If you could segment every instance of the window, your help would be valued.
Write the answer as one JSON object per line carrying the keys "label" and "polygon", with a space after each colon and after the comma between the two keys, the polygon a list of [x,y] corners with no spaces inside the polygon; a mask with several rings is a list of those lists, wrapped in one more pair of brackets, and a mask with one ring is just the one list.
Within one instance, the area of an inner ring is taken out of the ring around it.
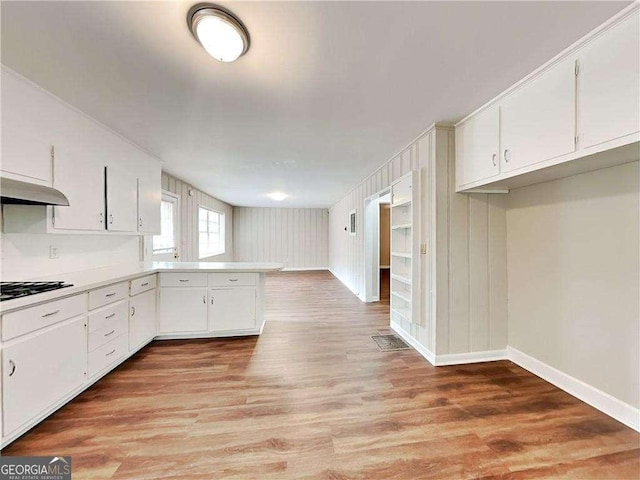
{"label": "window", "polygon": [[204,207],[199,207],[199,259],[205,258],[224,253],[225,251],[225,214],[214,211]]}
{"label": "window", "polygon": [[161,234],[153,236],[153,255],[173,254],[177,252],[177,234],[176,230],[177,220],[177,198],[163,194],[160,207],[161,209]]}

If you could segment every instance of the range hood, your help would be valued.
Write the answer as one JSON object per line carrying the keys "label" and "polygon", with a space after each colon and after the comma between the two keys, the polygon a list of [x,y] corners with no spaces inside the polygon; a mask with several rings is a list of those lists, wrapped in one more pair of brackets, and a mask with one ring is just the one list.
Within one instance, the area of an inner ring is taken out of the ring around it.
{"label": "range hood", "polygon": [[8,178],[0,177],[0,204],[7,204],[36,205],[47,205],[68,206],[69,202],[65,195],[57,189],[41,185],[29,183]]}

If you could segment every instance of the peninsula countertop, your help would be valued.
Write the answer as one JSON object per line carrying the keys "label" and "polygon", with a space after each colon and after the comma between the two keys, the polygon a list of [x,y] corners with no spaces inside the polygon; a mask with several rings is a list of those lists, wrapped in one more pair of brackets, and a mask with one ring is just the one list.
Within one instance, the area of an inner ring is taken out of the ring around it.
{"label": "peninsula countertop", "polygon": [[[283,264],[279,263],[225,262],[141,262],[116,265],[28,279],[28,281],[60,281],[71,284],[72,286],[46,292],[5,301],[0,303],[0,314],[83,292],[115,283],[157,273],[168,272],[198,272],[202,273],[239,272],[249,272],[262,273],[278,271],[283,268]],[[2,281],[12,281],[3,277]]]}

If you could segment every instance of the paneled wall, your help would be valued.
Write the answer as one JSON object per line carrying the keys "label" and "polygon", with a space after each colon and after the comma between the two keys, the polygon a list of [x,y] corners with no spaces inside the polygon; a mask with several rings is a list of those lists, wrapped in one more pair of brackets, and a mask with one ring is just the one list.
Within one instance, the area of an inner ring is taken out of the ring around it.
{"label": "paneled wall", "polygon": [[[483,194],[456,194],[454,182],[454,133],[452,128],[432,127],[352,190],[349,194],[330,209],[329,235],[330,247],[329,263],[332,273],[357,295],[364,297],[364,246],[362,214],[366,198],[389,187],[395,180],[412,170],[420,171],[421,206],[420,243],[426,244],[428,253],[420,257],[421,307],[423,318],[422,325],[407,323],[400,327],[433,355],[500,350],[506,348],[507,336],[506,247],[505,205],[503,197]],[[345,229],[349,212],[357,209],[357,236],[349,236]]]}
{"label": "paneled wall", "polygon": [[[177,194],[180,199],[180,212],[181,244],[180,261],[233,261],[234,242],[233,235],[233,207],[201,191],[179,179],[163,171],[161,180],[162,189]],[[198,208],[201,205],[225,214],[225,253],[215,256],[200,260],[198,256]]]}
{"label": "paneled wall", "polygon": [[282,262],[286,269],[326,269],[328,265],[328,213],[327,209],[291,208],[262,208],[234,207],[234,229],[235,261],[246,262]]}

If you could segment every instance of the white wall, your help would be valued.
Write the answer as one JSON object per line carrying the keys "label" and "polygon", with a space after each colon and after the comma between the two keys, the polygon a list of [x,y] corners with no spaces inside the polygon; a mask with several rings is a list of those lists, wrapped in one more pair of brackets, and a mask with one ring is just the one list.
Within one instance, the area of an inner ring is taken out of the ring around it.
{"label": "white wall", "polygon": [[326,269],[328,265],[328,213],[327,209],[279,208],[262,208],[234,207],[234,227],[235,261],[244,262],[283,262],[286,269]]}
{"label": "white wall", "polygon": [[[180,231],[181,238],[180,261],[209,261],[222,262],[233,261],[234,244],[233,233],[233,207],[201,191],[181,180],[163,171],[161,181],[162,189],[177,194],[180,199]],[[221,212],[225,214],[225,253],[199,260],[198,251],[198,209],[200,205]],[[191,197],[189,191],[193,192]]]}
{"label": "white wall", "polygon": [[509,345],[557,369],[589,384],[635,407],[640,407],[640,224],[639,168],[637,162],[515,190],[508,194],[507,231],[509,309]]}
{"label": "white wall", "polygon": [[[0,253],[1,263],[0,276],[3,281],[17,281],[122,263],[139,261],[139,255],[140,249],[138,236],[37,234],[2,234],[0,236]],[[59,258],[53,260],[49,258],[49,249],[50,245],[58,246]]]}
{"label": "white wall", "polygon": [[[452,128],[431,128],[362,182],[344,198],[331,208],[329,230],[331,272],[358,296],[364,293],[363,216],[365,198],[385,189],[394,181],[412,170],[419,170],[421,181],[421,243],[427,244],[428,255],[422,255],[420,260],[423,320],[420,325],[407,322],[400,326],[406,333],[433,354],[451,354],[505,349],[507,342],[505,212],[502,198],[482,194],[464,195],[455,193],[454,176],[454,133]],[[349,236],[345,230],[349,212],[357,209],[357,236]]]}

